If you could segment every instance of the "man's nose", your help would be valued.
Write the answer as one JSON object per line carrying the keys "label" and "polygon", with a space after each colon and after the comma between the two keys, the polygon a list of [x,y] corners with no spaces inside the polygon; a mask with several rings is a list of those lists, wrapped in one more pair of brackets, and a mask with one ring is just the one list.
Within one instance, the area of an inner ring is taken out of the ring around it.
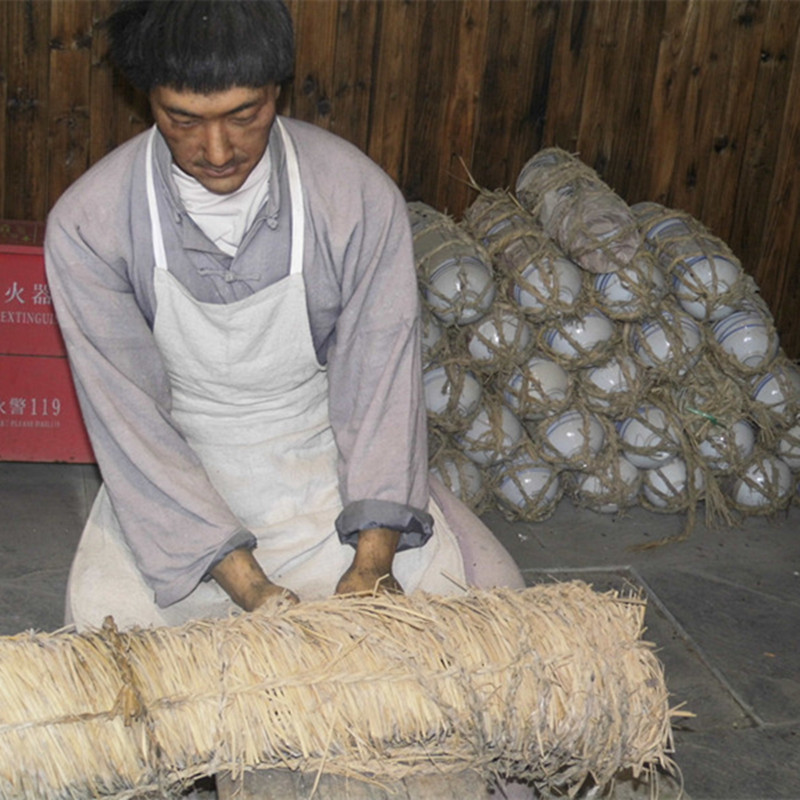
{"label": "man's nose", "polygon": [[229,163],[233,157],[234,151],[224,126],[221,122],[212,122],[206,126],[205,149],[205,158],[208,163],[215,167],[222,167]]}

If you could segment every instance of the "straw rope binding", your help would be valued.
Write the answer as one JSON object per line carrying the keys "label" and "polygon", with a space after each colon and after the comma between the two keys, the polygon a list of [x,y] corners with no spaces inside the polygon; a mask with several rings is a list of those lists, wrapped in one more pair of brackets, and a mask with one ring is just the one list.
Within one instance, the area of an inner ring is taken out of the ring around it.
{"label": "straw rope binding", "polygon": [[671,718],[681,713],[670,709],[661,666],[650,645],[641,640],[645,601],[572,583],[542,585],[525,590],[472,591],[460,597],[408,596],[344,597],[171,628],[117,631],[112,624],[88,633],[26,634],[0,639],[0,679],[6,693],[0,714],[0,795],[5,798],[139,797],[151,791],[165,798],[198,777],[228,770],[237,775],[247,768],[285,767],[389,781],[420,773],[476,770],[488,779],[499,774],[532,781],[540,789],[569,789],[591,778],[605,785],[623,768],[638,775],[662,767],[671,769]]}

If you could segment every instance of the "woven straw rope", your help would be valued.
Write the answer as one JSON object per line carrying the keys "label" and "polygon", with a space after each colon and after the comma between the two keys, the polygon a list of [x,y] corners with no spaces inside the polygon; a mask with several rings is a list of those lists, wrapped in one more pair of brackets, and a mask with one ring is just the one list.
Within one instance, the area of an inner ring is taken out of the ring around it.
{"label": "woven straw rope", "polygon": [[0,719],[0,794],[5,798],[108,796],[126,799],[152,790],[166,797],[186,782],[218,771],[279,766],[390,780],[422,772],[476,770],[487,776],[504,774],[534,781],[541,788],[578,786],[590,774],[604,784],[621,769],[646,770],[670,766],[671,716],[661,665],[649,645],[641,641],[644,602],[574,582],[514,591],[471,592],[455,599],[423,595],[339,598],[214,621],[199,621],[182,627],[117,632],[113,627],[83,634],[27,634],[0,640],[0,677],[6,693]]}

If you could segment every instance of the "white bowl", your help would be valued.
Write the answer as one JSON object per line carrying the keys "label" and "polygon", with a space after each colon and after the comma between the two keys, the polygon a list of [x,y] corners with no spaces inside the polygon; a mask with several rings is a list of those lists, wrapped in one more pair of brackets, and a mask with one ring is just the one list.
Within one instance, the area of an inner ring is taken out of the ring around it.
{"label": "white bowl", "polygon": [[652,258],[638,255],[627,265],[614,272],[597,274],[594,279],[594,286],[598,296],[598,303],[604,311],[610,315],[631,315],[644,313],[646,309],[656,304],[666,291],[666,282],[662,272]]}
{"label": "white bowl", "polygon": [[450,491],[462,500],[466,502],[480,495],[484,483],[482,473],[475,463],[465,458],[458,462],[451,458],[443,458],[431,469],[431,473],[435,475]]}
{"label": "white bowl", "polygon": [[[746,462],[752,454],[755,446],[755,433],[753,428],[747,420],[740,419],[726,427],[712,426],[703,439],[698,442],[698,451],[705,461],[712,469],[721,470],[728,470],[732,466]],[[731,455],[734,455],[734,464],[731,464]]]}
{"label": "white bowl", "polygon": [[640,469],[656,468],[675,457],[680,448],[679,437],[663,411],[656,406],[648,405],[638,409],[637,416],[629,417],[616,424],[624,456]]}
{"label": "white bowl", "polygon": [[583,414],[577,410],[571,409],[560,414],[547,424],[543,432],[544,440],[541,444],[551,452],[567,461],[583,455],[593,457],[599,452],[605,441],[605,431],[598,418],[592,413]]}
{"label": "white bowl", "polygon": [[658,508],[670,508],[677,504],[685,503],[690,498],[690,489],[700,493],[704,487],[703,471],[696,467],[693,485],[688,480],[688,469],[684,458],[676,457],[658,467],[645,470],[642,476],[642,493],[652,505]]}
{"label": "white bowl", "polygon": [[580,295],[582,284],[582,273],[579,267],[565,257],[558,256],[551,260],[547,259],[529,265],[521,272],[521,279],[513,284],[511,294],[512,298],[521,308],[539,311],[549,308],[554,302],[567,307],[574,305]]}
{"label": "white bowl", "polygon": [[782,504],[790,495],[794,488],[790,467],[780,458],[769,453],[760,457],[755,458],[744,471],[743,476],[735,481],[731,489],[731,495],[736,503],[743,507],[752,508],[769,507]]}
{"label": "white bowl", "polygon": [[508,218],[500,219],[489,226],[488,230],[484,229],[475,231],[481,238],[481,243],[485,246],[489,246],[498,238],[500,233],[518,223],[519,218],[515,217],[512,219]]}
{"label": "white bowl", "polygon": [[800,471],[800,418],[797,423],[782,434],[777,444],[776,451],[778,456],[794,471]]}
{"label": "white bowl", "polygon": [[560,482],[558,475],[550,465],[527,456],[499,465],[495,474],[495,493],[513,508],[524,509],[534,507],[543,509],[552,504],[558,497]]}
{"label": "white bowl", "polygon": [[500,364],[506,359],[518,360],[523,357],[531,342],[532,334],[530,325],[509,311],[503,310],[476,323],[467,340],[467,348],[471,357],[482,365],[496,363]]}
{"label": "white bowl", "polygon": [[[590,384],[606,398],[606,405],[609,406],[615,395],[633,391],[636,382],[641,371],[641,367],[629,356],[622,355],[612,357],[602,365],[585,369],[582,373],[581,380],[583,384]],[[597,399],[593,397],[593,402]],[[602,397],[600,401],[602,405]]]}
{"label": "white bowl", "polygon": [[711,330],[712,335],[722,350],[748,369],[757,369],[767,366],[777,354],[779,347],[778,338],[762,314],[755,310],[736,311],[714,324]]}
{"label": "white bowl", "polygon": [[715,321],[730,315],[734,311],[731,307],[720,303],[720,298],[730,291],[741,277],[742,271],[741,266],[721,254],[712,252],[685,258],[677,263],[673,271],[673,292],[682,308],[696,319]]}
{"label": "white bowl", "polygon": [[530,359],[523,365],[514,369],[502,387],[504,400],[515,412],[527,414],[529,410],[545,410],[549,407],[556,407],[565,401],[570,388],[571,379],[569,373],[557,363],[545,358],[535,357]]}
{"label": "white bowl", "polygon": [[795,412],[800,405],[800,371],[792,365],[778,367],[765,375],[753,378],[751,384],[751,397],[757,403],[780,415],[788,410]]}
{"label": "white bowl", "polygon": [[[640,490],[641,482],[641,472],[622,454],[615,456],[614,462],[598,473],[576,472],[576,493],[580,501],[588,505],[595,511],[601,513],[616,513],[623,507],[628,507],[635,504]],[[622,503],[618,502],[619,493],[622,488]]]}
{"label": "white bowl", "polygon": [[631,205],[630,209],[638,226],[643,233],[651,228],[654,224],[654,220],[661,218],[665,215],[667,211],[666,207],[661,204],[651,201],[641,201]]}
{"label": "white bowl", "polygon": [[433,269],[427,282],[423,287],[425,297],[433,313],[445,324],[457,324],[461,325],[476,321],[484,316],[492,305],[496,292],[496,288],[492,274],[488,267],[480,261],[466,258],[445,260]]}
{"label": "white bowl", "polygon": [[[452,381],[444,367],[439,366],[428,370],[423,375],[423,389],[426,408],[429,412],[439,415],[444,414],[451,407],[451,412],[465,418],[469,417],[476,409],[482,395],[482,385],[471,372],[459,370],[459,374],[453,376]],[[459,379],[461,384],[458,396],[451,401]]]}
{"label": "white bowl", "polygon": [[648,243],[657,247],[662,246],[666,243],[672,242],[692,236],[692,231],[681,217],[666,217],[658,222],[651,224],[645,223],[643,233],[645,239]]}
{"label": "white bowl", "polygon": [[685,313],[662,310],[656,315],[634,325],[631,333],[634,352],[643,365],[656,368],[669,367],[674,364],[678,375],[683,375],[696,364],[702,353],[703,341],[701,329],[692,317]]}
{"label": "white bowl", "polygon": [[569,358],[575,359],[593,351],[608,342],[613,336],[615,332],[614,323],[604,314],[597,310],[593,310],[582,316],[564,319],[559,327],[551,327],[545,331],[545,344],[554,352]]}
{"label": "white bowl", "polygon": [[[480,466],[486,466],[497,463],[509,457],[523,439],[523,429],[521,423],[514,413],[505,406],[501,406],[497,412],[493,410],[492,416],[486,407],[480,409],[467,430],[455,437],[456,442],[467,457]],[[491,418],[496,415],[498,425],[496,430]]]}
{"label": "white bowl", "polygon": [[433,315],[423,311],[421,322],[421,328],[420,337],[423,367],[427,367],[431,362],[442,340],[444,333],[442,326]]}

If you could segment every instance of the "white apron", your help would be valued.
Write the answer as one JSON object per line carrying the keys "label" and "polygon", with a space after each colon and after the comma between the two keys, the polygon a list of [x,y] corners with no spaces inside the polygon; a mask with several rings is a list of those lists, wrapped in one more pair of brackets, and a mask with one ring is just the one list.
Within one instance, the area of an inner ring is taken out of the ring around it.
{"label": "white apron", "polygon": [[[329,597],[354,557],[354,548],[340,543],[333,523],[342,509],[336,471],[337,451],[328,416],[328,384],[326,370],[317,361],[309,324],[302,272],[305,222],[302,189],[294,144],[276,119],[285,146],[292,215],[291,273],[279,282],[233,304],[199,303],[168,271],[154,188],[152,151],[155,128],[149,140],[147,186],[155,255],[154,285],[157,304],[153,333],[172,384],[173,418],[200,459],[213,484],[240,521],[259,540],[254,554],[271,581],[293,590],[302,600]],[[137,625],[177,625],[194,618],[225,615],[236,607],[215,581],[202,582],[188,597],[166,608],[159,608],[134,561],[104,487],[100,488],[71,568],[67,594],[67,620],[81,627],[96,626],[110,613],[121,628]],[[434,518],[435,534],[425,546],[396,554],[393,572],[407,593],[419,589],[439,594],[454,594],[465,581],[463,560],[458,545],[437,504],[431,502],[428,509]]]}

